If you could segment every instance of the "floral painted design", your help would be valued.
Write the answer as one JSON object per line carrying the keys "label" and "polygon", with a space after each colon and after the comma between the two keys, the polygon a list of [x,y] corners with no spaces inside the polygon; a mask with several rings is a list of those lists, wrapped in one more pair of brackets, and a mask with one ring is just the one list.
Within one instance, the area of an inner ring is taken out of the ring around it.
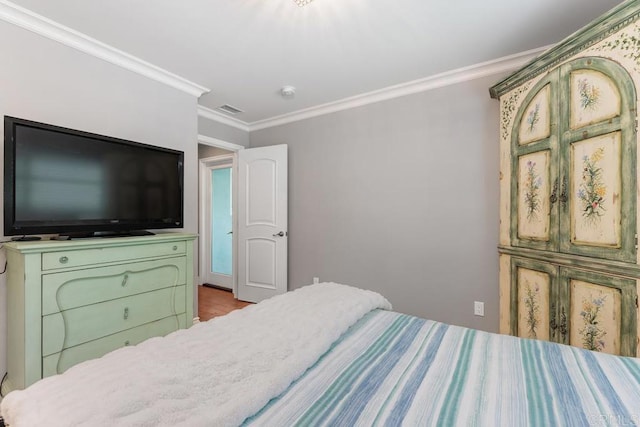
{"label": "floral painted design", "polygon": [[527,212],[527,218],[530,222],[538,218],[538,213],[541,207],[540,189],[542,185],[542,179],[536,171],[536,163],[529,160],[526,164],[526,177],[524,185],[525,191],[524,195]]}
{"label": "floral painted design", "polygon": [[[634,61],[640,67],[640,29],[637,25],[630,29],[630,31],[622,31],[615,39],[611,39],[601,44],[596,50],[601,52],[606,51],[610,52],[617,51],[624,57]],[[635,68],[638,72],[640,68]]]}
{"label": "floral painted design", "polygon": [[584,110],[588,109],[593,110],[596,108],[600,98],[600,89],[596,86],[591,83],[585,78],[578,80],[578,86],[580,97],[580,102],[581,106]]}
{"label": "floral painted design", "polygon": [[527,82],[520,87],[511,92],[508,97],[502,97],[501,100],[501,135],[503,140],[508,140],[515,113],[519,102],[522,97],[529,89],[531,82]]}
{"label": "floral painted design", "polygon": [[605,210],[604,206],[606,191],[606,187],[603,181],[603,170],[598,165],[604,156],[604,147],[600,147],[589,156],[583,156],[583,167],[582,180],[577,195],[582,205],[582,216],[593,222],[598,220],[603,215]]}
{"label": "floral painted design", "polygon": [[584,327],[578,331],[582,337],[582,342],[585,349],[596,351],[601,351],[606,347],[603,338],[607,332],[600,328],[598,320],[598,315],[605,302],[606,296],[598,297],[590,300],[583,299],[583,306],[580,315],[582,318]]}
{"label": "floral painted design", "polygon": [[540,120],[539,109],[540,111],[540,105],[538,102],[533,109],[529,112],[527,119],[527,123],[529,126],[529,132],[533,132],[535,129],[536,125]]}
{"label": "floral painted design", "polygon": [[540,307],[537,299],[539,288],[537,284],[533,290],[528,282],[525,288],[524,304],[526,311],[526,320],[528,337],[535,339],[537,338],[537,331],[540,321],[539,317],[540,315]]}

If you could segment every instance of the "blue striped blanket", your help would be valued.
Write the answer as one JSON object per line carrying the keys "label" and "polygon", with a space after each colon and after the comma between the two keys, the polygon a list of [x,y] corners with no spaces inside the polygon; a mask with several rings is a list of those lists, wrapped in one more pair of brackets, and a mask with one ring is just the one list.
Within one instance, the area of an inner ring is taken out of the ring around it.
{"label": "blue striped blanket", "polygon": [[388,311],[374,310],[354,324],[300,379],[243,424],[253,426],[397,426],[565,426],[640,425],[640,360],[612,356],[551,343],[488,333],[449,325]]}

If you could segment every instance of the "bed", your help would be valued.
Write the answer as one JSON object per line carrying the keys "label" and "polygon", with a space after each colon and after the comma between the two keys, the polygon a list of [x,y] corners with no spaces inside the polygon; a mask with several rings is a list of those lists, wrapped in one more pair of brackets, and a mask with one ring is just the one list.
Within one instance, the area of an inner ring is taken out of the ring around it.
{"label": "bed", "polygon": [[343,426],[397,425],[418,426],[476,425],[480,426],[633,425],[640,423],[640,363],[637,359],[612,356],[561,345],[494,334],[440,323],[391,311],[390,302],[376,293],[338,284],[326,283],[308,286],[161,338],[153,338],[136,346],[123,348],[96,359],[74,366],[62,375],[46,378],[24,390],[9,393],[0,406],[5,423],[13,427],[46,425],[51,426],[301,426],[320,425]]}

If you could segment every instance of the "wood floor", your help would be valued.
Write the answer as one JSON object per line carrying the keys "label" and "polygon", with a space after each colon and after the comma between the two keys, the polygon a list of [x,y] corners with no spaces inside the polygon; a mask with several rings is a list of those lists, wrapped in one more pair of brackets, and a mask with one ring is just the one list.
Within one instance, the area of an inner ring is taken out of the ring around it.
{"label": "wood floor", "polygon": [[234,310],[239,309],[251,304],[251,303],[241,301],[234,299],[233,293],[229,291],[202,286],[198,286],[198,315],[201,321],[205,321],[215,317],[224,315]]}

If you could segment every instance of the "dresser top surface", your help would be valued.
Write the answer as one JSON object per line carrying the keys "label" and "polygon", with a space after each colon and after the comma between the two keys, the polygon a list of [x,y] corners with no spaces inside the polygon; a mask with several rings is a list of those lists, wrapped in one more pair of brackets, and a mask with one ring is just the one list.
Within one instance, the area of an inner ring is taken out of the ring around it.
{"label": "dresser top surface", "polygon": [[103,237],[86,238],[67,240],[51,240],[29,241],[23,242],[17,241],[5,242],[3,246],[10,251],[15,251],[23,253],[36,252],[44,252],[66,250],[71,250],[113,247],[139,245],[177,241],[191,241],[197,238],[197,234],[187,233],[159,233],[154,235],[148,236],[112,237],[107,238]]}

